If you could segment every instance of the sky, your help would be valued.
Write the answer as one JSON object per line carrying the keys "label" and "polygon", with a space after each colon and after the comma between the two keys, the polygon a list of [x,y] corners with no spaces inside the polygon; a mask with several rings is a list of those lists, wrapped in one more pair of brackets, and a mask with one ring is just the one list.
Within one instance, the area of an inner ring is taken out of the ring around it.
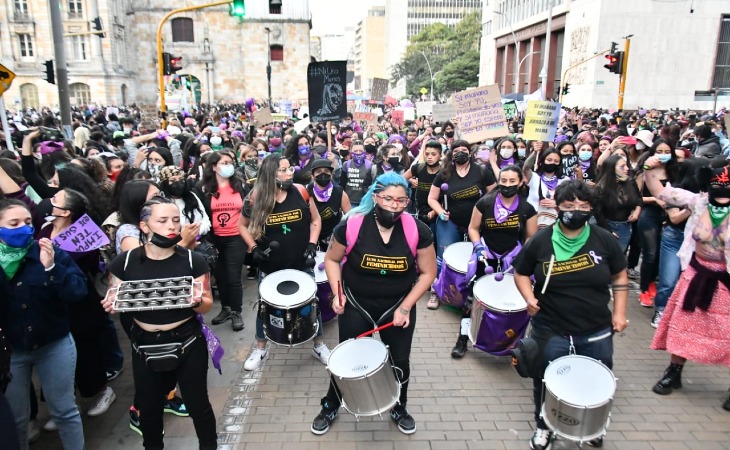
{"label": "sky", "polygon": [[316,36],[321,36],[327,34],[338,34],[344,31],[345,27],[354,27],[367,15],[367,11],[373,6],[384,6],[386,0],[309,0],[309,6],[312,17],[312,26],[311,35]]}

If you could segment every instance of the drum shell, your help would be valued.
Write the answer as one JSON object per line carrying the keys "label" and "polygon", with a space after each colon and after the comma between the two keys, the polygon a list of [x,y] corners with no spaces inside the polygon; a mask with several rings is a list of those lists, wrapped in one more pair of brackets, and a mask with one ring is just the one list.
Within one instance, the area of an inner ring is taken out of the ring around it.
{"label": "drum shell", "polygon": [[[336,347],[332,351],[327,369],[331,374],[341,396],[342,406],[351,413],[357,416],[370,416],[382,414],[394,406],[399,401],[401,385],[396,379],[387,347],[379,341],[369,338],[361,338],[357,340],[351,339],[341,343]],[[351,348],[355,342],[363,339],[372,340],[372,344],[379,343],[384,349],[382,362],[378,359],[377,366],[364,368],[361,374],[355,376],[338,373],[338,368],[333,366],[340,356],[339,352],[356,352],[360,350]]]}
{"label": "drum shell", "polygon": [[434,285],[435,290],[441,301],[452,306],[459,308],[463,307],[469,293],[467,276],[468,268],[468,263],[471,257],[473,247],[471,243],[467,242],[457,242],[450,245],[444,250],[443,259],[439,276]]}
{"label": "drum shell", "polygon": [[474,347],[491,354],[502,356],[508,355],[524,335],[530,320],[524,300],[514,285],[513,275],[505,273],[503,281],[496,281],[493,273],[479,278],[474,285],[474,294],[475,300],[472,307],[469,337]]}
{"label": "drum shell", "polygon": [[316,259],[315,258],[316,264],[314,269],[315,279],[317,286],[317,295],[319,310],[320,310],[323,322],[327,322],[336,317],[336,314],[332,308],[332,290],[323,267],[321,270],[319,265],[323,265],[325,252],[317,252]]}
{"label": "drum shell", "polygon": [[[264,277],[259,288],[261,299],[259,310],[259,314],[263,322],[264,337],[272,342],[279,345],[293,347],[307,342],[313,339],[319,330],[318,315],[318,306],[316,296],[316,284],[310,275],[300,271],[289,269],[274,272]],[[279,291],[279,287],[286,287],[290,291]]]}

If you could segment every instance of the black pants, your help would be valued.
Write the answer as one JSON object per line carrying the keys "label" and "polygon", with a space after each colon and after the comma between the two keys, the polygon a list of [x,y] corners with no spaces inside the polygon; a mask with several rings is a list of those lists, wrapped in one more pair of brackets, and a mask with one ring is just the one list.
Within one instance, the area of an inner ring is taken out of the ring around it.
{"label": "black pants", "polygon": [[639,263],[639,259],[641,255],[641,247],[639,233],[637,225],[637,221],[631,222],[632,232],[627,260],[627,267],[630,269],[635,269]]}
{"label": "black pants", "polygon": [[[409,360],[416,321],[416,307],[414,306],[410,313],[410,325],[406,328],[392,326],[379,332],[382,342],[389,347],[390,353],[394,366],[402,372],[402,376],[396,371],[397,377],[401,377],[401,389],[399,401],[404,406],[407,401],[407,394],[410,372],[410,365]],[[361,334],[374,328],[373,323],[368,319],[350,303],[347,303],[343,314],[338,317],[339,341],[341,343],[349,339],[354,338]],[[339,407],[341,395],[331,379],[329,389],[324,399],[331,405]],[[378,320],[385,311],[375,310],[368,310],[374,320]],[[378,324],[392,320],[392,316]]]}
{"label": "black pants", "polygon": [[70,328],[77,350],[77,361],[75,375],[75,382],[81,396],[85,398],[94,397],[107,383],[106,374],[105,357],[102,338],[103,330],[106,324],[106,314],[97,298],[93,296],[82,301],[69,304],[70,312]]}
{"label": "black pants", "polygon": [[246,246],[243,240],[240,236],[211,236],[211,241],[216,247],[219,253],[218,261],[215,272],[216,282],[222,305],[229,307],[234,311],[241,312],[242,308],[243,287],[242,286],[242,270],[244,263],[247,250]]}
{"label": "black pants", "polygon": [[15,419],[9,404],[2,390],[0,390],[0,436],[2,436],[2,443],[0,443],[0,448],[4,449],[13,450],[20,448],[19,439],[16,425],[15,424]]}
{"label": "black pants", "polygon": [[195,334],[198,338],[187,349],[176,371],[156,372],[147,368],[143,359],[136,351],[132,351],[133,374],[135,385],[135,402],[140,411],[140,420],[143,437],[143,444],[146,449],[163,449],[163,405],[169,391],[169,386],[178,383],[194,425],[199,442],[199,449],[217,449],[216,420],[208,396],[207,382],[208,356],[207,346],[198,321],[193,318],[173,330],[153,333],[147,332],[133,324],[131,332],[132,342],[143,345],[161,344],[185,341]]}

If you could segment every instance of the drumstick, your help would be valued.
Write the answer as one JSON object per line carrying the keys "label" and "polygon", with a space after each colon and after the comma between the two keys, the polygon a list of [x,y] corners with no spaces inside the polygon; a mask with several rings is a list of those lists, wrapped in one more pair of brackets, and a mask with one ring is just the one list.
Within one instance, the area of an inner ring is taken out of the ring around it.
{"label": "drumstick", "polygon": [[544,294],[551,276],[552,271],[555,260],[555,254],[551,255],[551,256],[548,268],[548,272],[544,283],[540,294]]}
{"label": "drumstick", "polygon": [[393,321],[381,326],[369,331],[363,333],[357,336],[357,338],[358,338],[366,337],[373,334],[374,333],[390,327],[394,325]]}

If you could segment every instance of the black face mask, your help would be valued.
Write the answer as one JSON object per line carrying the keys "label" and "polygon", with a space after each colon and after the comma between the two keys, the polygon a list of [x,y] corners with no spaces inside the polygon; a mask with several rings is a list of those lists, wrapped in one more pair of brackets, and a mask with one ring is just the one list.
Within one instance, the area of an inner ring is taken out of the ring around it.
{"label": "black face mask", "polygon": [[438,167],[440,165],[440,161],[437,160],[435,163],[431,164],[427,163],[427,166],[432,168],[434,167]]}
{"label": "black face mask", "polygon": [[560,166],[559,164],[543,164],[543,171],[546,173],[556,173],[558,170]]}
{"label": "black face mask", "polygon": [[342,158],[346,158],[349,155],[350,151],[348,150],[343,149],[339,151],[339,153]]}
{"label": "black face mask", "polygon": [[398,157],[389,157],[387,160],[389,165],[392,167],[394,167],[400,165],[400,161]]}
{"label": "black face mask", "polygon": [[285,191],[289,191],[293,184],[293,179],[288,180],[286,181],[282,181],[277,179],[276,182],[278,188]]}
{"label": "black face mask", "polygon": [[513,197],[517,194],[519,187],[518,185],[509,186],[499,185],[499,190],[502,196],[505,197],[509,198]]}
{"label": "black face mask", "polygon": [[366,153],[371,154],[375,154],[377,150],[378,146],[374,144],[367,144],[364,146]]}
{"label": "black face mask", "polygon": [[446,130],[445,135],[447,138],[452,138],[454,135],[454,131],[447,131]]}
{"label": "black face mask", "polygon": [[374,209],[376,221],[383,227],[388,229],[393,227],[395,223],[400,217],[403,211],[395,212],[389,211],[376,204]]}
{"label": "black face mask", "polygon": [[469,160],[469,154],[465,152],[459,152],[453,157],[453,161],[457,164],[461,165],[466,164]]}
{"label": "black face mask", "polygon": [[726,187],[710,187],[708,194],[708,200],[711,205],[718,207],[725,207],[730,206],[730,204],[721,204],[716,201],[717,198],[730,198],[730,188]]}
{"label": "black face mask", "polygon": [[565,227],[571,230],[577,230],[583,227],[588,221],[592,215],[592,212],[580,211],[566,211],[558,210],[558,220],[560,220]]}
{"label": "black face mask", "polygon": [[184,180],[179,180],[181,181],[176,181],[168,184],[168,192],[171,196],[176,197],[182,197],[186,190],[186,184]]}
{"label": "black face mask", "polygon": [[182,240],[182,236],[179,234],[172,238],[160,235],[154,232],[150,240],[150,243],[158,247],[167,249],[173,247]]}
{"label": "black face mask", "polygon": [[320,156],[322,156],[327,150],[327,146],[323,145],[316,145],[312,148],[314,152]]}
{"label": "black face mask", "polygon": [[328,186],[332,179],[331,175],[327,173],[317,175],[314,179],[314,180],[320,187],[324,187]]}

